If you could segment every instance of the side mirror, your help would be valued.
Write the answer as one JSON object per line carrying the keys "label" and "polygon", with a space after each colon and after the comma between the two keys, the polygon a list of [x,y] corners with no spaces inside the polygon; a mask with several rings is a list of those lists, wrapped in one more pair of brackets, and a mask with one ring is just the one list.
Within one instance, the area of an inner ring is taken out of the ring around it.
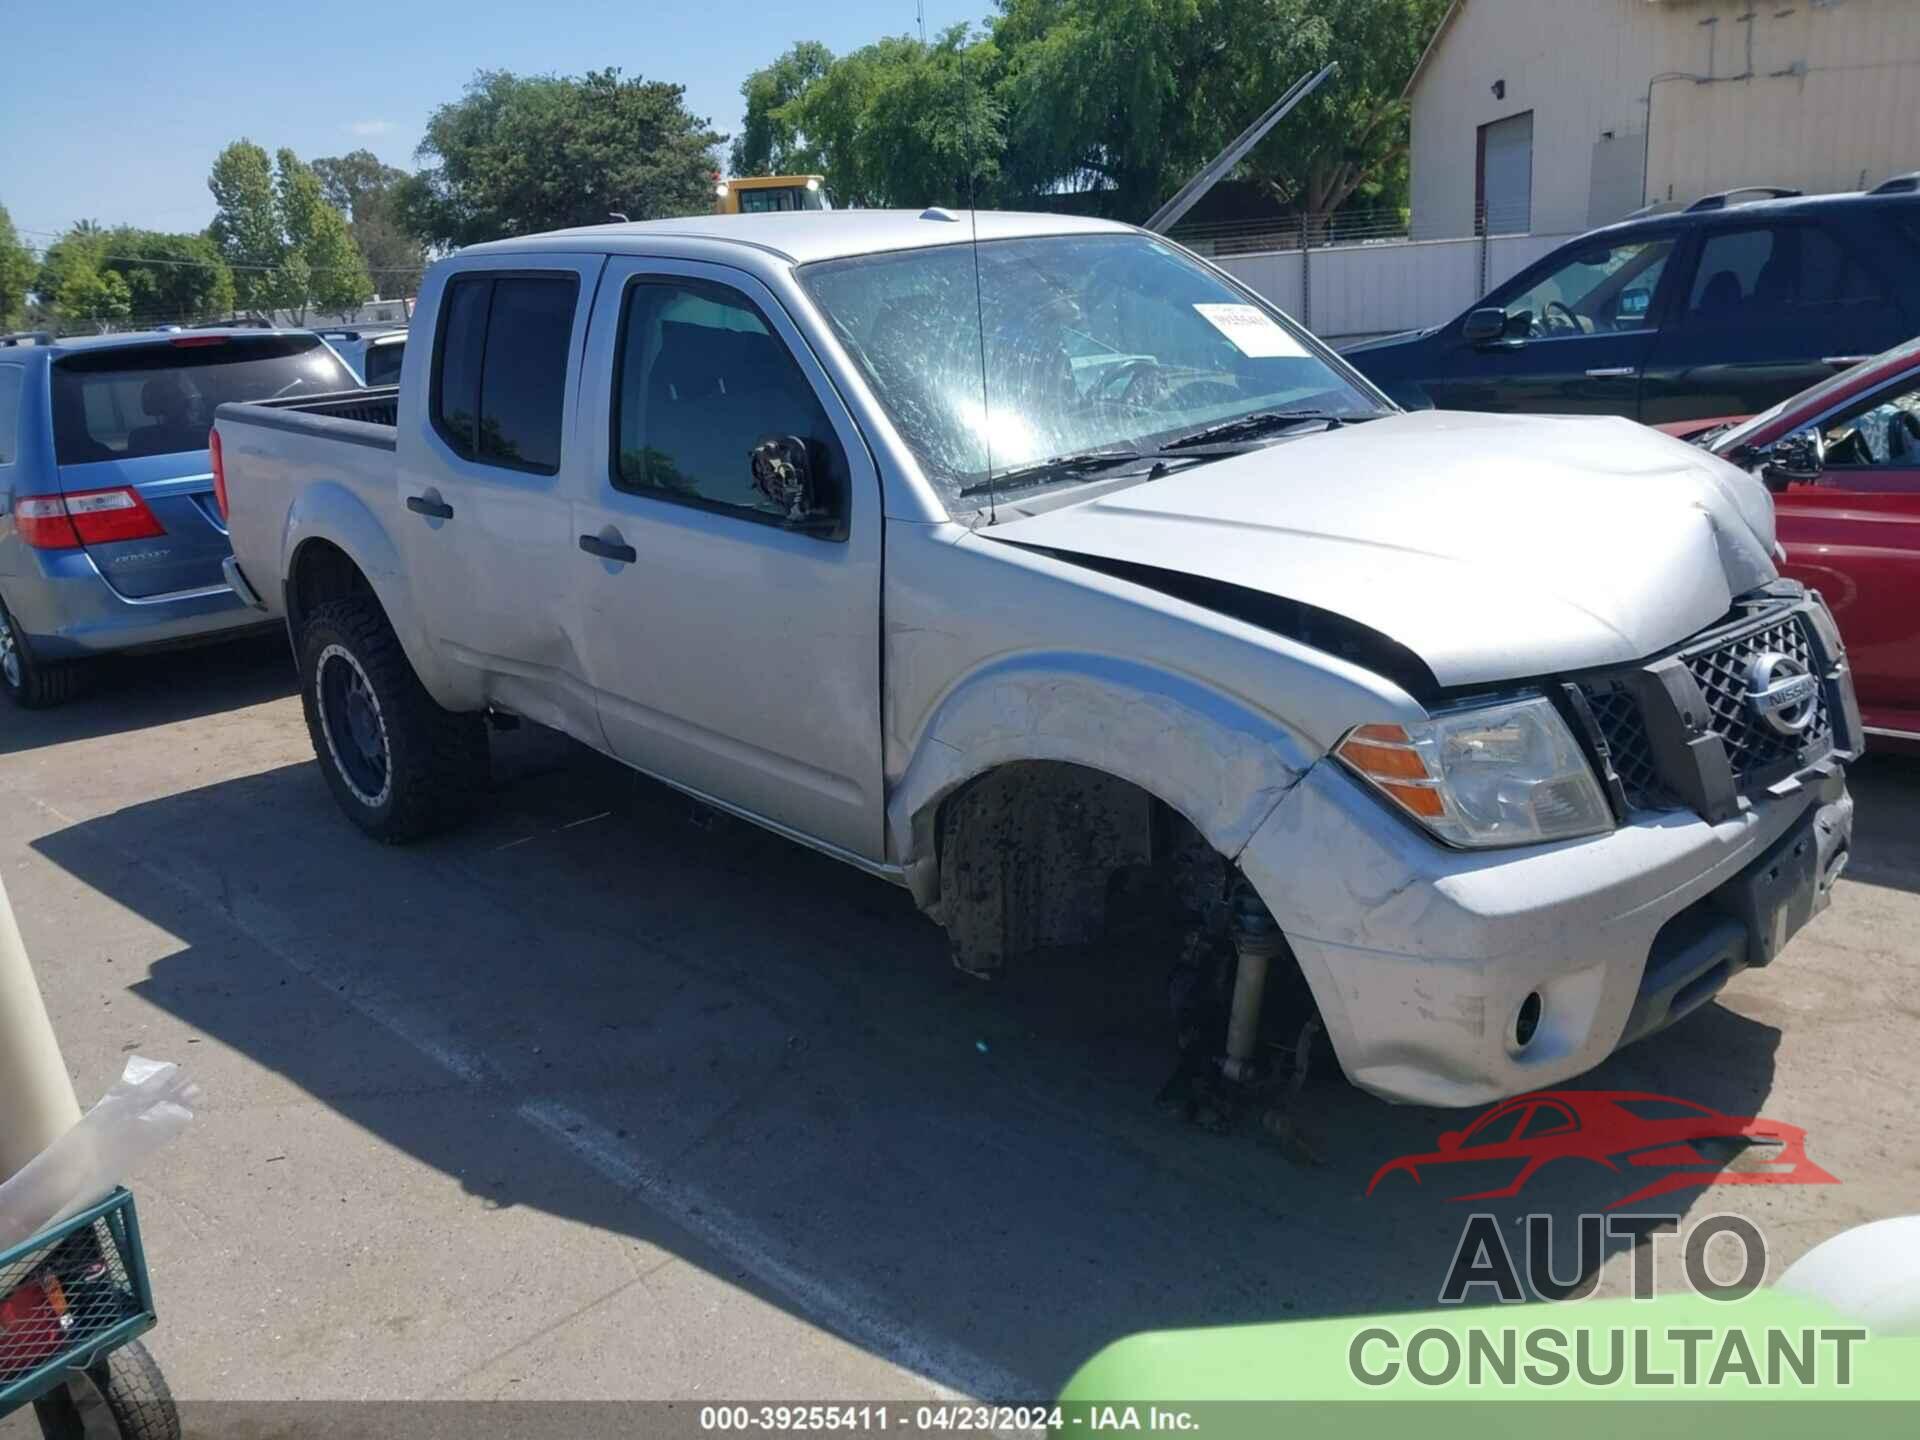
{"label": "side mirror", "polygon": [[1481,307],[1468,312],[1464,322],[1462,332],[1463,338],[1470,343],[1480,344],[1503,338],[1507,332],[1507,317],[1503,309],[1496,307]]}
{"label": "side mirror", "polygon": [[1462,1139],[1462,1133],[1458,1131],[1447,1131],[1441,1133],[1437,1138],[1438,1149],[1443,1152],[1452,1152],[1459,1149]]}
{"label": "side mirror", "polygon": [[795,435],[769,435],[758,441],[749,453],[754,488],[771,504],[778,509],[788,525],[809,530],[833,530],[838,520],[817,494],[813,461],[806,440]]}
{"label": "side mirror", "polygon": [[1772,490],[1783,490],[1793,483],[1812,483],[1823,474],[1825,459],[1825,444],[1823,435],[1817,427],[1810,427],[1781,436],[1764,454],[1760,477]]}

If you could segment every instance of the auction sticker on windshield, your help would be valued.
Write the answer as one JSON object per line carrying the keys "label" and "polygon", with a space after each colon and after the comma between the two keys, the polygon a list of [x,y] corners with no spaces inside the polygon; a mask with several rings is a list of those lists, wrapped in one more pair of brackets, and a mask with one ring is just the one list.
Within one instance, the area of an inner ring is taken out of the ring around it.
{"label": "auction sticker on windshield", "polygon": [[1301,343],[1259,308],[1249,304],[1221,303],[1196,303],[1193,308],[1244,354],[1252,358],[1303,357],[1309,353]]}

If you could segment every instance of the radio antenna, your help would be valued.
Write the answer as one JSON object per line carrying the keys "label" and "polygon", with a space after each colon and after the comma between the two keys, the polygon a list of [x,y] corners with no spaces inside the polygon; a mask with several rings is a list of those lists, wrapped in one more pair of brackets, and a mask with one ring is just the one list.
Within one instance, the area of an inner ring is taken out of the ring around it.
{"label": "radio antenna", "polygon": [[993,488],[993,463],[984,325],[984,307],[978,233],[975,154],[972,116],[967,126],[967,176],[970,240],[976,296],[976,315],[982,410],[980,432],[986,460],[986,482],[988,501],[988,525],[994,524],[997,518],[996,498]]}

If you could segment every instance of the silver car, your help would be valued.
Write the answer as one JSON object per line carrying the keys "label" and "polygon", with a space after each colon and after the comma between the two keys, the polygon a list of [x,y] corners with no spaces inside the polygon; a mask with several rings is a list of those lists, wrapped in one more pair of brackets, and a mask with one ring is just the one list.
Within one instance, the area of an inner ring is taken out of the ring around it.
{"label": "silver car", "polygon": [[69,696],[85,659],[103,653],[204,639],[259,624],[223,579],[221,566],[229,551],[226,527],[217,507],[207,441],[214,409],[222,402],[344,390],[356,382],[334,353],[313,333],[247,330],[173,331],[0,345],[0,682],[11,701],[34,708]]}
{"label": "silver car", "polygon": [[389,841],[447,824],[484,792],[487,714],[533,719],[717,805],[908,888],[970,974],[990,975],[1049,944],[1099,942],[1114,876],[1168,908],[1195,1005],[1211,1073],[1250,1085],[1280,1044],[1299,1057],[1322,1027],[1349,1078],[1386,1098],[1462,1106],[1555,1083],[1698,1007],[1739,969],[1766,964],[1827,901],[1851,836],[1844,768],[1861,740],[1847,659],[1825,605],[1776,572],[1771,502],[1757,478],[1626,420],[1402,413],[1314,338],[1232,279],[1158,236],[1072,217],[926,212],[735,216],[586,229],[468,248],[430,272],[396,391],[221,409],[238,586],[291,628],[319,770],[354,823]]}

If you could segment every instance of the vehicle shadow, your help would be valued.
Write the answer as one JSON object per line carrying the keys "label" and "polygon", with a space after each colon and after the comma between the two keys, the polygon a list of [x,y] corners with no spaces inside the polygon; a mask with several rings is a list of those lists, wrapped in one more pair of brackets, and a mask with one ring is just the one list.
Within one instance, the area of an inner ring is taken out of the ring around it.
{"label": "vehicle shadow", "polygon": [[0,702],[0,756],[57,744],[131,733],[272,700],[295,692],[296,679],[284,631],[276,629],[217,644],[134,655],[112,655],[90,662],[82,693],[64,705],[50,710],[30,711]]}
{"label": "vehicle shadow", "polygon": [[[1107,1341],[1144,1330],[1431,1307],[1471,1207],[1566,1220],[1620,1196],[1584,1173],[1546,1173],[1517,1200],[1480,1208],[1448,1203],[1437,1186],[1364,1195],[1375,1167],[1469,1121],[1471,1114],[1389,1107],[1322,1073],[1297,1102],[1309,1154],[1290,1153],[1254,1131],[1213,1136],[1161,1113],[1153,1097],[1174,1062],[1167,1022],[1149,997],[1164,981],[1163,957],[1056,954],[992,985],[961,977],[905,892],[750,827],[697,814],[673,793],[537,731],[502,736],[499,792],[488,814],[458,836],[403,850],[367,843],[337,812],[312,763],[291,765],[122,809],[36,840],[41,855],[179,938],[132,990],[497,1207],[525,1206],[660,1246],[872,1349],[877,1342],[845,1314],[877,1314],[921,1338],[940,1382],[1003,1374],[1044,1396]],[[1777,1031],[1713,1005],[1662,1038],[1620,1054],[1581,1086],[1668,1091],[1737,1116],[1756,1114],[1771,1086]],[[411,1230],[345,1196],[338,1223],[365,1231],[371,1273],[381,1274],[381,1246],[415,1243]],[[777,1263],[758,1269],[727,1250],[723,1232],[750,1235]],[[371,1325],[388,1297],[357,1292],[351,1309]],[[841,1296],[841,1311],[822,1314],[798,1293]],[[1678,1213],[1701,1201],[1693,1191],[1660,1203]]]}
{"label": "vehicle shadow", "polygon": [[1874,749],[1871,741],[1868,753],[1850,768],[1849,783],[1856,802],[1855,832],[1846,877],[1862,883],[1920,893],[1920,797],[1920,752],[1912,750]]}

